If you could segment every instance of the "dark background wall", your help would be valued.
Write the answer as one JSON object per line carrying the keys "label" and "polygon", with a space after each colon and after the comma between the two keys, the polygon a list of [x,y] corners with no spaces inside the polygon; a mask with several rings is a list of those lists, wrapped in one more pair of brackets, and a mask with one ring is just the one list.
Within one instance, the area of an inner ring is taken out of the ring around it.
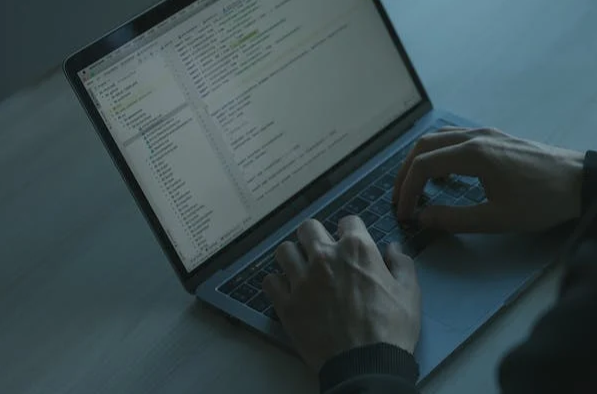
{"label": "dark background wall", "polygon": [[66,56],[150,6],[159,2],[158,0],[0,0],[0,101],[19,89],[34,82],[47,73],[58,68]]}

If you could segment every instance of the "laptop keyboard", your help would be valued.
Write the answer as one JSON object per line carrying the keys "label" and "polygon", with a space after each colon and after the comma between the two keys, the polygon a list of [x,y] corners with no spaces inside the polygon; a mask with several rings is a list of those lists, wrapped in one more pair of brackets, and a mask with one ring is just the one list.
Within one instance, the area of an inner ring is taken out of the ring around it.
{"label": "laptop keyboard", "polygon": [[[440,235],[437,231],[420,228],[413,223],[399,223],[395,217],[392,201],[394,181],[399,169],[411,148],[411,144],[388,159],[372,172],[315,216],[332,235],[336,235],[338,222],[344,217],[351,215],[358,215],[366,225],[373,239],[382,253],[390,243],[396,242],[401,245],[403,252],[413,259]],[[249,266],[218,288],[219,291],[275,321],[279,320],[271,303],[262,291],[262,281],[270,273],[281,274],[282,270],[275,260],[273,248],[262,258]],[[421,208],[430,205],[468,206],[480,203],[485,200],[484,190],[476,178],[452,176],[447,179],[430,181],[425,188],[424,193],[419,202]],[[295,241],[294,235],[290,235],[287,240]]]}

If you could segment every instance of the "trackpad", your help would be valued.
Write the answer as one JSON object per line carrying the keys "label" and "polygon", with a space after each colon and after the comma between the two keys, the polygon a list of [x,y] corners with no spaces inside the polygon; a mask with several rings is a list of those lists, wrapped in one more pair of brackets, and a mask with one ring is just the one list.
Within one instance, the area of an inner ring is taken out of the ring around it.
{"label": "trackpad", "polygon": [[501,235],[497,236],[479,235],[447,236],[431,246],[416,260],[416,264],[423,297],[423,313],[428,317],[454,329],[465,330],[482,323],[501,308],[505,302],[545,268],[554,258],[560,244],[559,238],[552,235]]}

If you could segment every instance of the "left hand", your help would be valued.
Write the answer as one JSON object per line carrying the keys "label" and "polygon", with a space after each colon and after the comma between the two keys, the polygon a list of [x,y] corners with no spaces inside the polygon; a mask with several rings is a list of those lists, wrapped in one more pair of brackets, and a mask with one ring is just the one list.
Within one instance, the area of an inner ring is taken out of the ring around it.
{"label": "left hand", "polygon": [[271,299],[285,329],[299,352],[310,367],[318,372],[327,360],[345,351],[370,344],[385,343],[397,346],[413,354],[417,343],[420,329],[420,292],[412,259],[400,253],[397,244],[389,245],[385,262],[360,218],[353,216],[341,220],[338,230],[339,241],[335,241],[320,223],[314,220],[307,221],[298,230],[298,237],[302,251],[297,244],[287,242],[280,246],[275,256],[286,276],[269,275],[264,282],[264,290]]}

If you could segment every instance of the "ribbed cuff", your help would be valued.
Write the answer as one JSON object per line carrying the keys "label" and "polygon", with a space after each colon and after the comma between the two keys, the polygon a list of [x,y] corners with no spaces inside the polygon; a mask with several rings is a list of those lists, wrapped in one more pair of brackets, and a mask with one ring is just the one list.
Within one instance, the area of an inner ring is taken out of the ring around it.
{"label": "ribbed cuff", "polygon": [[362,375],[386,375],[399,376],[407,382],[414,385],[417,381],[419,377],[419,367],[413,356],[409,353],[398,347],[382,343],[352,349],[337,356],[325,363],[319,374],[320,386],[320,390],[322,393],[327,391],[349,379]]}

